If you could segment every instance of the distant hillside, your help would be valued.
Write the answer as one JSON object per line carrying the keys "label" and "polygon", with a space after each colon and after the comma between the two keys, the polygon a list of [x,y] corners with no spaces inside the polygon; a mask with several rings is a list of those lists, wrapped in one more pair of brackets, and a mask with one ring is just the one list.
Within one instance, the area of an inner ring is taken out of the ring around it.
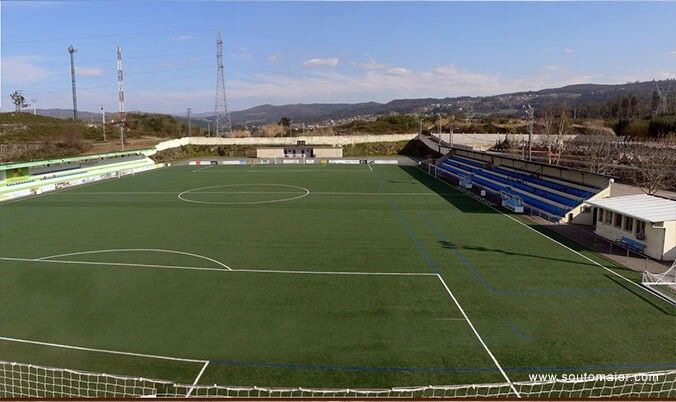
{"label": "distant hillside", "polygon": [[[364,118],[395,113],[406,114],[429,114],[442,113],[481,117],[490,115],[505,116],[523,115],[522,105],[529,104],[540,110],[547,105],[565,105],[580,117],[599,118],[611,118],[615,115],[619,115],[618,109],[622,106],[609,104],[623,98],[635,97],[643,104],[639,106],[643,113],[651,108],[650,102],[658,85],[664,93],[673,109],[667,112],[676,113],[676,80],[664,80],[611,85],[593,84],[580,84],[534,91],[519,92],[492,96],[473,97],[398,99],[385,103],[369,102],[349,104],[345,103],[324,103],[277,105],[266,104],[231,113],[232,123],[237,126],[256,125],[277,122],[283,117],[289,117],[293,122],[316,123],[334,121],[339,123],[358,118]],[[62,118],[70,118],[73,114],[71,109],[38,109],[38,114]],[[213,121],[213,113],[194,113],[194,125],[206,128],[208,121]],[[81,120],[98,122],[101,118],[99,113],[82,111],[78,113]],[[185,116],[174,115],[178,121],[185,122]],[[117,114],[107,114],[107,120],[112,118]]]}
{"label": "distant hillside", "polygon": [[581,84],[540,90],[480,97],[431,98],[411,99],[399,99],[384,103],[373,102],[350,104],[297,104],[276,106],[272,105],[263,105],[231,113],[233,124],[242,125],[276,122],[282,117],[287,117],[296,122],[320,122],[330,120],[352,119],[365,116],[373,116],[393,113],[412,114],[456,113],[480,116],[485,115],[512,115],[521,113],[523,105],[530,104],[537,109],[553,104],[565,104],[571,109],[581,111],[593,110],[599,115],[585,117],[602,117],[608,103],[622,97],[634,96],[645,99],[651,98],[658,84],[670,99],[676,97],[676,83],[672,80],[654,82],[650,81],[615,85]]}

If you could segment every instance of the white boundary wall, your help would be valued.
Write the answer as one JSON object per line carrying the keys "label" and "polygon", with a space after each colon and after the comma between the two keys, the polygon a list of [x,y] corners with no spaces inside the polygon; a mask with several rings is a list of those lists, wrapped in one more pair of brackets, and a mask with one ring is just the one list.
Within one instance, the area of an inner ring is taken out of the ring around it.
{"label": "white boundary wall", "polygon": [[279,145],[277,146],[290,145],[297,145],[298,141],[304,141],[309,145],[318,145],[339,146],[363,143],[390,142],[409,141],[415,139],[418,133],[412,133],[408,134],[368,135],[334,136],[310,136],[288,137],[274,137],[270,138],[264,137],[228,138],[204,137],[184,137],[179,139],[171,140],[159,143],[156,147],[156,151],[160,151],[187,145],[239,145],[262,146]]}

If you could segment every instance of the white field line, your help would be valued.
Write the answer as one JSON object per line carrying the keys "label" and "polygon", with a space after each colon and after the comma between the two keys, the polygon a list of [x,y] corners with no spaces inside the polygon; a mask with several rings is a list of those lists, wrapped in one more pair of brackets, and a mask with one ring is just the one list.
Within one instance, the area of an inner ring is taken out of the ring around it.
{"label": "white field line", "polygon": [[77,252],[73,252],[37,258],[37,260],[46,260],[61,257],[65,257],[79,255],[125,252],[153,252],[173,254],[185,255],[202,259],[215,263],[228,270],[231,270],[231,268],[217,260],[197,254],[182,251],[161,249],[151,249],[144,248],[140,249],[112,249],[96,250]]}
{"label": "white field line", "polygon": [[[489,204],[483,204],[498,212],[502,215],[523,226],[539,235],[544,237],[590,262],[600,267],[618,277],[628,282],[637,287],[654,295],[654,293],[649,291],[639,283],[635,282],[592,259],[588,257],[560,242],[532,227],[509,215]],[[441,182],[453,188],[451,184],[444,181],[439,178],[430,175]],[[661,296],[662,300],[669,302],[669,300]],[[468,195],[461,193],[469,198],[473,198]]]}
{"label": "white field line", "polygon": [[338,169],[308,169],[304,168],[288,169],[273,170],[274,168],[248,169],[244,169],[240,170],[235,168],[222,168],[220,169],[213,169],[206,171],[202,171],[199,173],[238,173],[242,172],[261,173],[290,173],[293,169],[293,173],[309,172],[313,172],[350,173],[366,173],[366,170],[362,170]]}
{"label": "white field line", "polygon": [[186,395],[186,398],[190,396],[197,385],[201,377],[209,364],[209,361],[206,361],[199,372]]}
{"label": "white field line", "polygon": [[329,275],[361,275],[384,276],[433,276],[436,274],[430,273],[400,272],[372,272],[350,271],[309,271],[287,270],[276,270],[254,269],[233,269],[233,272],[263,273],[293,274]]}
{"label": "white field line", "polygon": [[0,260],[7,261],[14,261],[34,263],[49,263],[64,264],[85,265],[116,266],[134,268],[149,268],[172,269],[203,271],[208,271],[231,272],[231,269],[201,267],[187,266],[162,265],[154,264],[125,263],[113,262],[108,262],[80,261],[51,259],[47,260],[43,259],[15,258],[17,257],[0,257]]}
{"label": "white field line", "polygon": [[[367,196],[448,196],[465,196],[464,194],[454,193],[444,193],[426,192],[422,193],[404,192],[323,192],[311,192],[310,195],[344,195]],[[174,195],[180,193],[179,191],[169,192],[157,191],[159,192],[77,192],[61,193],[64,195],[158,195],[169,194]],[[191,192],[195,194],[300,194],[300,192],[282,191],[277,192],[273,191],[238,191],[240,192],[232,191],[200,191],[198,192]]]}
{"label": "white field line", "polygon": [[104,349],[84,347],[53,343],[44,342],[17,338],[6,337],[0,336],[0,341],[4,341],[11,342],[29,344],[74,350],[103,353],[128,356],[165,360],[195,363],[204,363],[208,362],[207,360],[191,359],[149,354],[128,352]]}
{"label": "white field line", "polygon": [[436,274],[446,291],[451,298],[477,338],[504,378],[509,384],[512,390],[518,398],[522,398],[519,393],[514,386],[512,382],[482,338],[470,320],[462,307],[441,276],[440,274]]}
{"label": "white field line", "polygon": [[197,168],[197,169],[190,171],[194,173],[195,172],[199,172],[207,169],[213,166],[216,166],[214,165],[207,165],[207,166],[199,168]]}
{"label": "white field line", "polygon": [[232,269],[212,268],[205,267],[183,266],[130,263],[81,261],[50,259],[38,259],[11,257],[0,257],[0,261],[13,261],[35,263],[67,264],[82,265],[117,266],[121,267],[142,268],[177,269],[185,270],[206,271],[228,273],[235,273],[239,272],[248,273],[294,274],[323,275],[357,275],[372,276],[433,276],[436,274],[428,273],[402,272],[377,272],[347,271],[319,271],[287,270]]}

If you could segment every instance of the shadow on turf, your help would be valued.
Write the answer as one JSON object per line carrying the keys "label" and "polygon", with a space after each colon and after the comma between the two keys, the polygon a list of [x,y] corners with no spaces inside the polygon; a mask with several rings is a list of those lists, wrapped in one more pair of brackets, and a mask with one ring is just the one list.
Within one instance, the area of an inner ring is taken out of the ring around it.
{"label": "shadow on turf", "polygon": [[555,240],[565,245],[571,249],[580,253],[589,252],[589,251],[594,252],[597,257],[601,258],[606,262],[608,267],[614,270],[636,273],[637,271],[623,265],[607,257],[600,253],[603,250],[597,250],[583,245],[567,237],[566,237],[550,228],[556,225],[529,224],[529,226]]}
{"label": "shadow on turf", "polygon": [[[475,200],[468,197],[459,197],[456,195],[448,195],[450,186],[443,183],[439,180],[433,178],[415,166],[398,166],[405,172],[432,191],[436,192],[450,204],[461,211],[467,213],[498,214],[495,210]],[[580,253],[591,251],[597,253],[597,255],[610,263],[609,267],[620,271],[637,272],[633,270],[607,258],[600,254],[596,251],[562,235],[549,228],[556,224],[548,225],[537,224],[530,221],[524,221],[522,222],[539,232],[563,244],[573,250]],[[595,266],[594,264],[577,261],[564,261],[580,264]],[[513,214],[508,211],[503,212],[508,215],[515,215],[516,219],[523,220],[517,214]],[[529,256],[539,258],[544,258],[541,257],[523,254],[523,256]],[[503,252],[502,250],[486,250],[488,251]],[[506,255],[510,252],[504,252]],[[455,190],[460,194],[459,190]]]}
{"label": "shadow on turf", "polygon": [[547,257],[530,254],[513,252],[499,249],[495,249],[477,246],[462,245],[458,246],[447,242],[441,241],[440,243],[444,248],[451,249],[457,249],[457,248],[476,251],[485,252],[490,252],[499,253],[512,256],[520,256],[547,260],[579,265],[584,265],[596,267],[597,265],[578,260],[573,260]]}
{"label": "shadow on turf", "polygon": [[609,275],[604,275],[609,279],[619,286],[623,288],[635,296],[639,299],[666,315],[672,316],[676,316],[676,309],[669,310],[662,307],[664,306],[670,306],[664,302],[652,296],[638,288],[627,283],[617,278],[613,277]]}
{"label": "shadow on turf", "polygon": [[460,196],[462,193],[453,187],[432,177],[415,166],[407,166],[401,165],[398,167],[414,179],[415,183],[419,183],[424,185],[430,190],[436,193],[450,204],[459,210],[464,213],[498,214],[498,212],[466,196]]}

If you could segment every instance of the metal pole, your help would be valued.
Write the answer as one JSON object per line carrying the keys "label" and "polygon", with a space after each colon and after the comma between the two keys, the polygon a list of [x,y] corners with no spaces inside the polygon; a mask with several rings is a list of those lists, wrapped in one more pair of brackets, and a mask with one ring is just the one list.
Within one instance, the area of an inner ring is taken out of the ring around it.
{"label": "metal pole", "polygon": [[102,122],[103,140],[105,143],[106,141],[106,134],[105,127],[106,123],[105,116],[105,112],[104,105],[101,105],[100,109],[101,109]]}
{"label": "metal pole", "polygon": [[191,110],[192,110],[191,108],[187,108],[187,112],[188,128],[188,137],[191,137]]}
{"label": "metal pole", "polygon": [[441,115],[442,114],[438,113],[438,125],[439,139],[441,139],[441,134],[442,130],[441,123]]}
{"label": "metal pole", "polygon": [[120,133],[121,149],[124,150],[124,125],[126,121],[125,109],[124,104],[124,92],[123,77],[122,62],[121,53],[121,49],[119,46],[116,48],[117,66],[118,92],[118,108],[120,120]]}
{"label": "metal pole", "polygon": [[73,106],[73,116],[74,120],[77,120],[77,110],[76,87],[75,75],[74,58],[74,54],[76,50],[71,44],[67,49],[70,55],[71,71],[72,92]]}

